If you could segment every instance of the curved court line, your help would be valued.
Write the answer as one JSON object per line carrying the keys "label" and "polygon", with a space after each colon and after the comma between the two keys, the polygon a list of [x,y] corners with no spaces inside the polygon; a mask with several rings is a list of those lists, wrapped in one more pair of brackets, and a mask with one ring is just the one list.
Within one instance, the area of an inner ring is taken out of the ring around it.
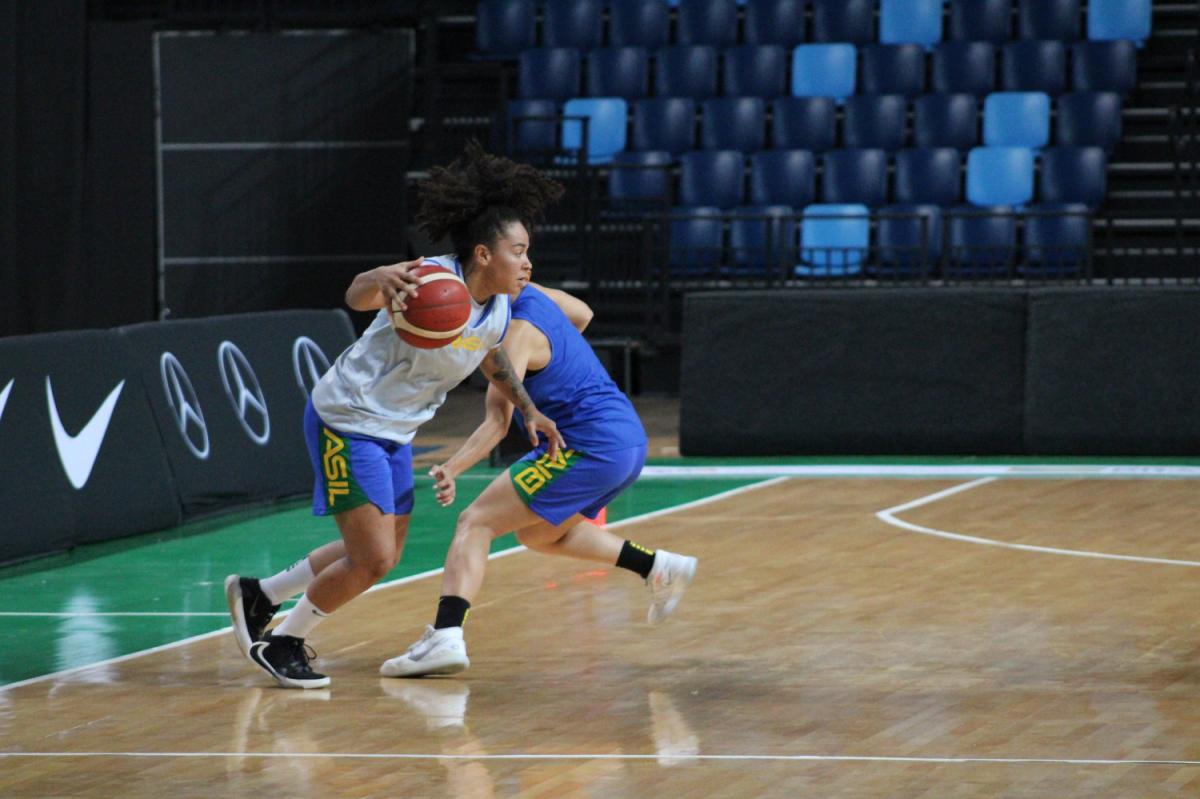
{"label": "curved court line", "polygon": [[[118,663],[138,657],[171,649],[176,647],[230,633],[232,628],[223,627],[218,629],[165,644],[15,682],[0,685],[0,693],[19,687],[47,680],[65,677],[92,669]],[[707,497],[616,521],[607,525],[610,530],[639,522],[720,501],[747,492],[775,485],[788,479],[783,476],[713,494]],[[380,583],[368,589],[367,593],[398,585],[404,584],[443,573],[442,567]],[[526,547],[520,545],[489,554],[489,560],[525,551]],[[289,609],[283,609],[276,617],[285,616]],[[8,754],[0,752],[0,757]]]}
{"label": "curved court line", "polygon": [[[0,758],[111,758],[118,757],[141,758],[222,758],[305,759],[408,760],[463,761],[543,761],[592,760],[625,761],[660,760],[660,754],[582,753],[446,754],[442,753],[343,753],[297,752],[64,752],[0,752]],[[1103,766],[1200,766],[1200,761],[1194,760],[1038,758],[1027,757],[937,756],[889,756],[800,754],[794,755],[734,754],[671,755],[677,761],[750,761],[963,764]]]}
{"label": "curved court line", "polygon": [[1017,550],[1078,557],[1181,566],[1200,567],[1200,562],[1194,561],[1113,554],[1083,550],[1077,550],[1013,543],[955,533],[917,525],[897,518],[893,514],[938,501],[943,498],[995,481],[996,477],[987,477],[944,490],[910,502],[877,512],[876,517],[887,524],[917,533],[964,542]]}

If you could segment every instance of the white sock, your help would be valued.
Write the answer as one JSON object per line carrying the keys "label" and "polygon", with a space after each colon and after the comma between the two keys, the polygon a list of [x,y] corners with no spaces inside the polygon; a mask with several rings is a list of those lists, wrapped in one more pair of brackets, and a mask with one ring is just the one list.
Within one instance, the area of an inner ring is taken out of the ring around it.
{"label": "white sock", "polygon": [[303,639],[307,637],[316,626],[329,615],[318,608],[304,595],[286,617],[283,622],[270,632],[275,635],[289,636]]}
{"label": "white sock", "polygon": [[271,603],[277,605],[297,594],[305,591],[315,576],[307,556],[275,575],[261,580],[259,584]]}

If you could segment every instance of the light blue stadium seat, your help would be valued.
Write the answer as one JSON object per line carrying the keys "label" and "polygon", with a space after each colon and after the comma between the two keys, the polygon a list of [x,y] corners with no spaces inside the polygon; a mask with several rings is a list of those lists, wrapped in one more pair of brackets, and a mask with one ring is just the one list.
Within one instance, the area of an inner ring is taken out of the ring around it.
{"label": "light blue stadium seat", "polygon": [[572,0],[568,3],[555,2],[544,4],[543,9],[542,40],[545,47],[572,47],[582,50],[588,50],[601,45],[603,20],[600,0]]}
{"label": "light blue stadium seat", "polygon": [[624,151],[614,155],[609,180],[609,197],[614,200],[656,200],[664,202],[669,201],[669,168],[672,162],[672,155],[665,151]]}
{"label": "light blue stadium seat", "polygon": [[[626,141],[627,103],[623,98],[574,98],[564,104],[563,117],[587,117],[586,138],[587,163],[598,164],[610,163],[615,154],[625,149]],[[584,123],[580,120],[564,119],[562,130],[562,146],[564,150],[582,150],[584,146]]]}
{"label": "light blue stadium seat", "polygon": [[668,43],[670,18],[668,5],[662,0],[609,0],[609,40],[611,46],[639,46],[654,49],[664,46]]}
{"label": "light blue stadium seat", "polygon": [[1088,26],[1087,35],[1090,40],[1129,40],[1141,45],[1151,34],[1152,0],[1089,0]]}
{"label": "light blue stadium seat", "polygon": [[844,105],[843,134],[842,141],[844,147],[857,149],[878,148],[891,152],[905,147],[907,116],[907,101],[902,95],[880,95],[860,94],[847,99]]}
{"label": "light blue stadium seat", "polygon": [[762,205],[758,206],[743,206],[735,209],[730,220],[730,258],[733,268],[726,270],[735,274],[752,274],[763,275],[781,272],[784,263],[793,263],[797,225],[792,221],[793,209],[786,205]]}
{"label": "light blue stadium seat", "polygon": [[1019,0],[1018,34],[1021,39],[1055,39],[1065,41],[1073,41],[1079,38],[1081,26],[1080,0]]}
{"label": "light blue stadium seat", "polygon": [[978,147],[969,151],[967,166],[967,201],[976,206],[1022,206],[1031,202],[1034,195],[1034,153],[1032,149],[1021,147]]}
{"label": "light blue stadium seat", "polygon": [[719,264],[722,256],[723,225],[720,209],[710,206],[693,206],[674,208],[671,214],[669,249],[669,264],[672,273],[678,276],[700,276],[714,271]]}
{"label": "light blue stadium seat", "polygon": [[795,275],[805,277],[840,277],[860,274],[869,250],[870,224],[868,207],[861,204],[813,204],[804,209],[801,227],[801,262],[794,267]]}
{"label": "light blue stadium seat", "polygon": [[984,112],[984,144],[988,146],[1012,146],[1038,148],[1045,146],[1049,142],[1050,122],[1050,101],[1048,95],[1038,92],[998,92],[990,95],[985,99]]}
{"label": "light blue stadium seat", "polygon": [[774,44],[790,48],[804,41],[805,33],[804,0],[747,0],[745,4],[745,18],[744,41],[749,44]]}
{"label": "light blue stadium seat", "polygon": [[507,109],[509,146],[512,151],[521,153],[548,152],[557,149],[557,106],[553,100],[543,99],[510,100]]}
{"label": "light blue stadium seat", "polygon": [[731,0],[681,0],[678,4],[677,18],[676,41],[680,44],[705,44],[720,47],[732,46],[737,42],[738,20],[737,5]]}
{"label": "light blue stadium seat", "polygon": [[862,60],[857,89],[864,94],[901,94],[911,98],[925,93],[925,50],[918,44],[874,44],[862,48]]}
{"label": "light blue stadium seat", "polygon": [[1039,178],[1039,202],[1051,204],[1081,204],[1094,209],[1102,203],[1106,193],[1106,179],[1107,157],[1100,147],[1051,147],[1042,151]]}
{"label": "light blue stadium seat", "polygon": [[757,206],[782,205],[801,208],[815,201],[815,160],[813,154],[806,150],[769,150],[755,153],[750,156],[750,202]]}
{"label": "light blue stadium seat", "polygon": [[894,199],[896,203],[906,205],[925,205],[952,206],[961,203],[962,183],[960,156],[958,149],[948,148],[916,148],[898,151],[895,155]]}
{"label": "light blue stadium seat", "polygon": [[942,40],[942,14],[943,0],[880,0],[880,19],[879,42],[892,44],[913,43],[928,47]]}
{"label": "light blue stadium seat", "polygon": [[786,87],[787,53],[782,47],[771,45],[746,45],[725,51],[723,62],[723,93],[728,96],[754,96],[773,98],[784,94]]}
{"label": "light blue stadium seat", "polygon": [[765,103],[762,97],[721,97],[707,99],[702,105],[701,141],[704,149],[750,151],[760,150],[764,147],[766,131],[765,114]]}
{"label": "light blue stadium seat", "polygon": [[829,151],[822,156],[822,169],[823,175],[821,191],[822,202],[828,204],[859,204],[874,206],[883,205],[887,199],[888,166],[886,153],[879,149],[844,149]]}
{"label": "light blue stadium seat", "polygon": [[573,48],[533,48],[521,52],[518,58],[518,95],[525,99],[552,99],[560,103],[580,94],[581,73],[580,52]]}
{"label": "light blue stadium seat", "polygon": [[1060,96],[1057,103],[1058,114],[1055,139],[1056,144],[1068,146],[1098,146],[1111,153],[1120,140],[1122,132],[1122,101],[1119,94],[1111,92],[1077,92]]}
{"label": "light blue stadium seat", "polygon": [[951,279],[994,278],[1014,275],[1017,237],[1016,215],[1012,208],[1005,206],[979,207],[966,206],[948,210],[943,216],[946,227],[946,247],[942,268],[943,276]]}
{"label": "light blue stadium seat", "polygon": [[1002,91],[1032,91],[1043,92],[1051,96],[1056,96],[1064,91],[1066,86],[1066,49],[1061,41],[1050,40],[1022,40],[1009,43],[1003,47]]}
{"label": "light blue stadium seat", "polygon": [[813,32],[812,41],[817,42],[838,42],[856,44],[868,44],[875,40],[874,33],[874,4],[869,0],[812,0]]}
{"label": "light blue stadium seat", "polygon": [[798,45],[792,52],[792,96],[817,96],[830,97],[840,101],[856,92],[856,49],[852,44],[839,43],[835,44],[816,44]]}
{"label": "light blue stadium seat", "polygon": [[978,101],[972,94],[932,94],[919,97],[914,103],[914,146],[919,147],[951,147],[964,151],[978,145]]}
{"label": "light blue stadium seat", "polygon": [[982,97],[996,89],[996,70],[995,47],[987,42],[950,41],[941,43],[934,49],[932,61],[932,87],[934,92],[951,94],[956,93],[968,93]]}
{"label": "light blue stadium seat", "polygon": [[1136,46],[1133,42],[1124,40],[1078,42],[1072,48],[1072,79],[1074,91],[1111,91],[1126,96],[1136,88],[1137,82]]}
{"label": "light blue stadium seat", "polygon": [[726,209],[744,204],[744,158],[741,152],[725,150],[702,150],[687,152],[680,158],[681,164],[678,204],[684,206],[708,206]]}
{"label": "light blue stadium seat", "polygon": [[658,97],[635,101],[633,116],[633,150],[665,150],[676,155],[691,149],[695,146],[696,105],[692,98],[679,97]]}
{"label": "light blue stadium seat", "polygon": [[479,51],[488,55],[513,57],[525,50],[533,47],[535,42],[535,8],[532,0],[484,0],[476,6],[476,46]]}
{"label": "light blue stadium seat", "polygon": [[950,26],[948,38],[963,41],[982,41],[994,44],[1000,44],[1012,38],[1011,0],[950,0]]}
{"label": "light blue stadium seat", "polygon": [[655,92],[657,96],[689,97],[699,101],[717,95],[717,51],[708,45],[679,45],[661,48],[656,55],[656,79]]}
{"label": "light blue stadium seat", "polygon": [[820,153],[833,148],[836,143],[836,107],[832,99],[825,97],[784,97],[776,100],[772,105],[771,135],[773,147],[783,149],[801,149]]}
{"label": "light blue stadium seat", "polygon": [[649,58],[646,49],[638,47],[612,47],[593,49],[587,57],[587,95],[592,96],[614,96],[632,100],[644,97],[649,93]]}

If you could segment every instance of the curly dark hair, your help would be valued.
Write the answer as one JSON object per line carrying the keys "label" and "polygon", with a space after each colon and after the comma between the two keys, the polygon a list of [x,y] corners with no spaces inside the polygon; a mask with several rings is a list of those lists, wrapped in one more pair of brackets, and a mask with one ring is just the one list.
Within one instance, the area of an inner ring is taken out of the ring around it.
{"label": "curly dark hair", "polygon": [[417,225],[435,242],[449,235],[455,253],[466,268],[478,243],[491,247],[508,225],[517,220],[528,227],[543,216],[544,207],[562,197],[564,187],[533,167],[487,153],[477,141],[471,140],[462,155],[446,167],[431,168],[430,177],[419,184],[420,208],[416,218]]}

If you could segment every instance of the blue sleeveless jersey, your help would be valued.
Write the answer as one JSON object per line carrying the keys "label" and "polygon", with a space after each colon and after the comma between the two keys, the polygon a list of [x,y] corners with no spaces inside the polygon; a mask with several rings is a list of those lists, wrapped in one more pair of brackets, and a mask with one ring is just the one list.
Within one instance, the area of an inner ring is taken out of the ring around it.
{"label": "blue sleeveless jersey", "polygon": [[643,426],[630,401],[611,379],[587,342],[553,301],[536,287],[528,285],[512,305],[512,318],[528,321],[545,335],[551,347],[551,359],[545,368],[523,379],[524,386],[540,411],[554,421],[569,447],[586,453],[612,451],[641,446],[647,441]]}

